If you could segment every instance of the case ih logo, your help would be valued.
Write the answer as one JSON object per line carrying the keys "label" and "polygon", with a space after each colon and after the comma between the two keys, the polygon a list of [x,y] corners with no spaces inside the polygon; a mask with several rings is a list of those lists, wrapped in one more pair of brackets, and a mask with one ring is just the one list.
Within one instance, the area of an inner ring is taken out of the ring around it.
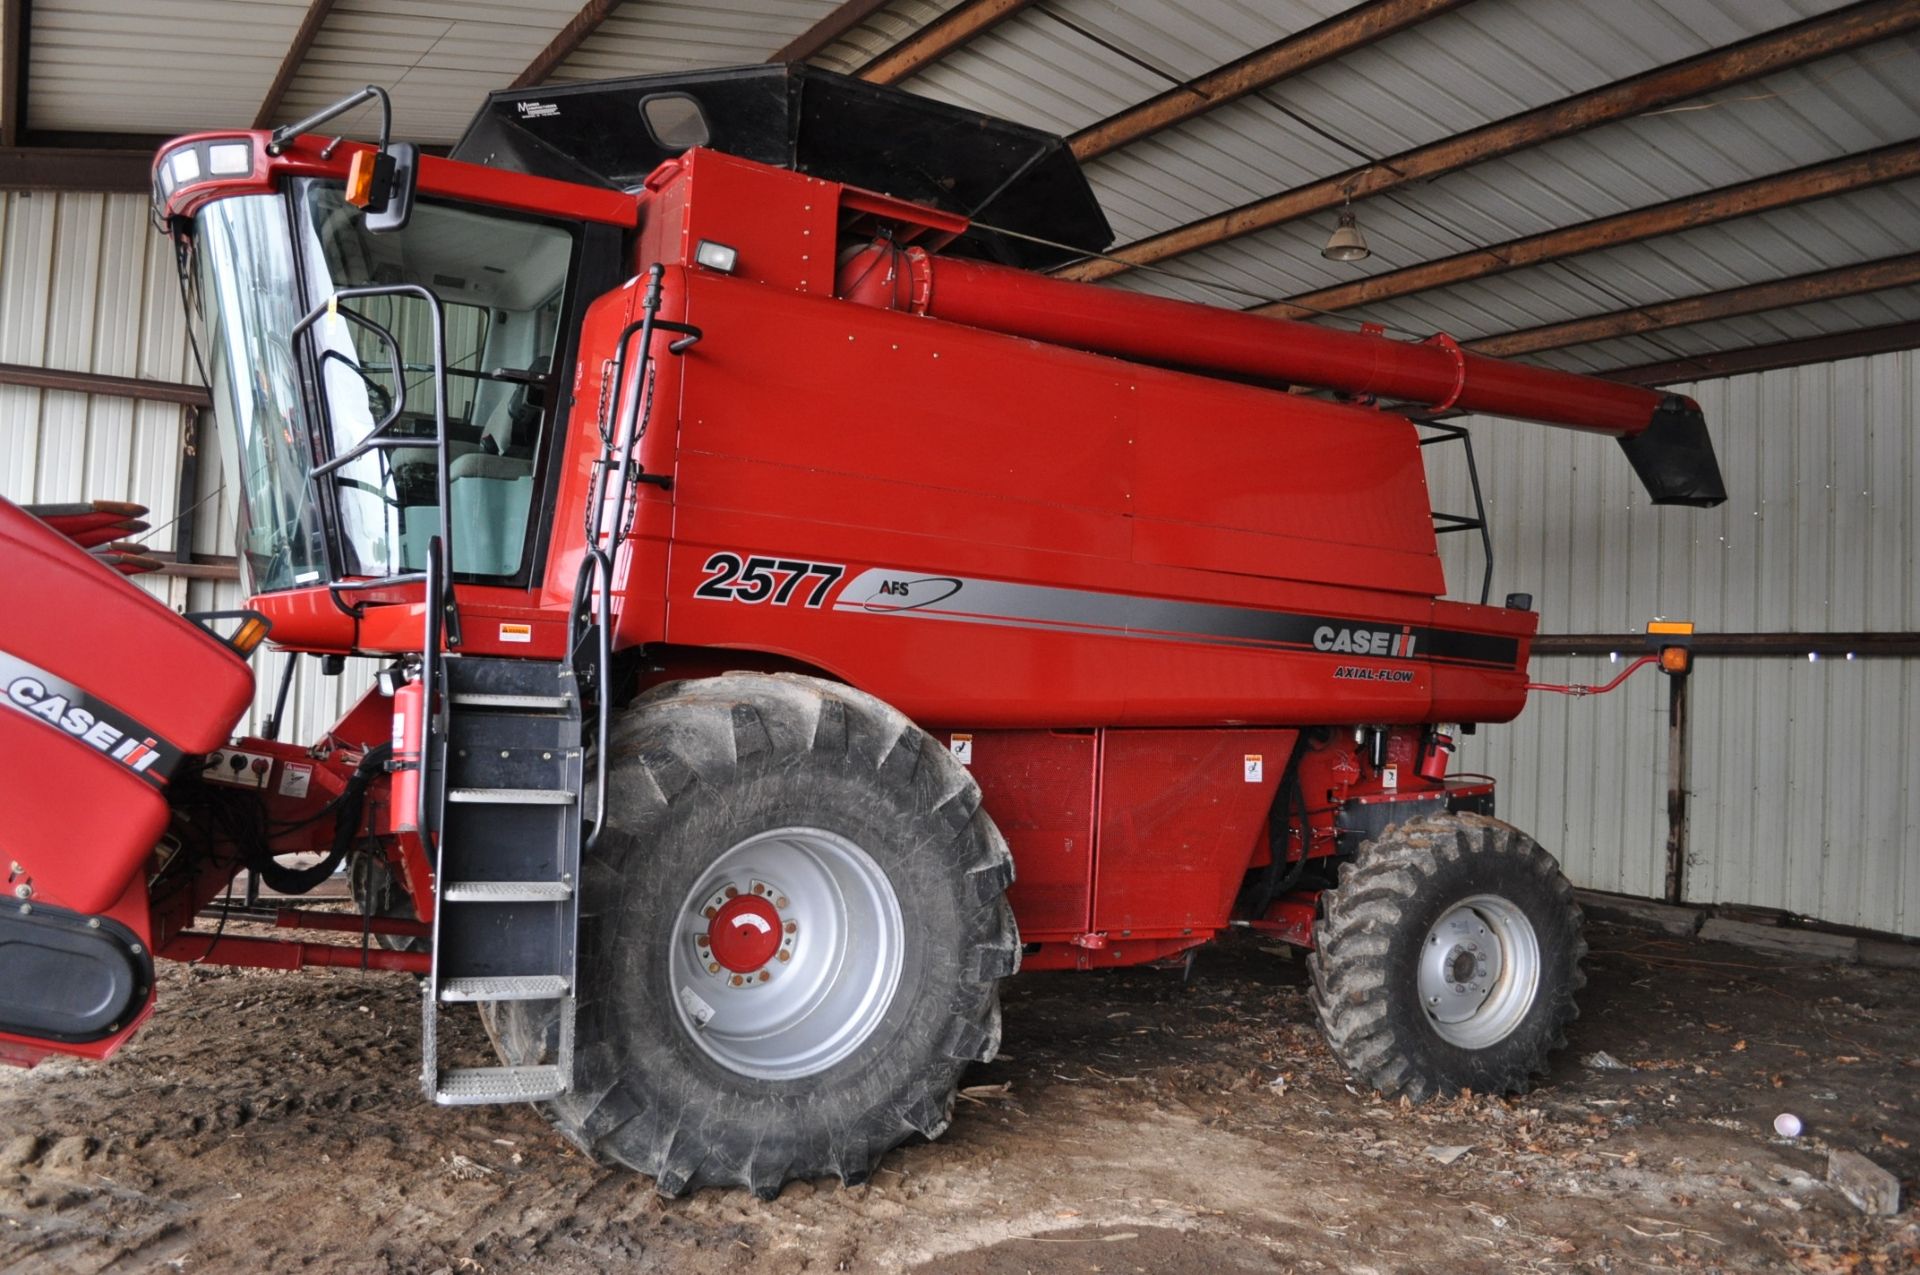
{"label": "case ih logo", "polygon": [[148,736],[135,725],[131,731],[111,722],[98,707],[83,706],[78,691],[36,674],[17,674],[6,683],[5,698],[12,707],[36,717],[154,782],[163,782],[164,768],[156,774],[148,774],[165,756],[165,747],[155,736]]}
{"label": "case ih logo", "polygon": [[1321,626],[1314,631],[1311,642],[1319,651],[1405,658],[1413,658],[1416,638],[1409,628],[1398,632]]}

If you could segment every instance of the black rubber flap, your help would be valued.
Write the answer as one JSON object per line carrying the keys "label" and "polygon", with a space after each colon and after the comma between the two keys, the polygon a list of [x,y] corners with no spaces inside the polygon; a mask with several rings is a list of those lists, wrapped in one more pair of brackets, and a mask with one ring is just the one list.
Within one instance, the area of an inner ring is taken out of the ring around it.
{"label": "black rubber flap", "polygon": [[1720,505],[1728,498],[1714,449],[1701,410],[1688,399],[1670,394],[1655,411],[1648,429],[1636,437],[1619,439],[1619,444],[1656,505],[1675,505],[1706,508]]}
{"label": "black rubber flap", "polygon": [[131,932],[115,922],[39,906],[24,914],[15,905],[0,912],[0,1031],[64,1043],[87,1043],[109,1035],[139,1008],[153,980],[150,960]]}
{"label": "black rubber flap", "polygon": [[1061,137],[946,103],[794,63],[663,74],[494,92],[451,152],[451,158],[580,183],[629,189],[683,149],[657,140],[641,115],[649,98],[682,95],[698,102],[712,149],[962,214],[978,222],[1072,246],[1067,251],[977,230],[949,251],[1039,270],[1109,246],[1114,236],[1077,162]]}

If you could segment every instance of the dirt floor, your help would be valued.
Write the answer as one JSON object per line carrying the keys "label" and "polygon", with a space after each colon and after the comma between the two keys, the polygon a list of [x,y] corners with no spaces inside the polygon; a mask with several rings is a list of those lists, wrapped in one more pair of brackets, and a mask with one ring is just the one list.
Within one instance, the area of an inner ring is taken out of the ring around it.
{"label": "dirt floor", "polygon": [[[1920,1161],[1920,973],[1777,962],[1740,950],[1595,925],[1586,1012],[1550,1082],[1531,1095],[1406,1110],[1350,1088],[1316,1036],[1299,960],[1249,940],[1202,952],[1190,983],[1167,971],[1023,975],[1008,988],[1004,1058],[969,1075],[967,1100],[945,1138],[896,1151],[866,1188],[794,1183],[771,1204],[734,1191],[663,1201],[646,1180],[589,1163],[524,1107],[436,1110],[417,1094],[418,1002],[410,979],[350,972],[292,975],[169,967],[157,1016],[122,1055],[102,1067],[61,1061],[0,1076],[0,1271],[679,1271],[1163,1272],[1884,1271],[1920,1269],[1920,1212],[1870,1220],[1824,1183],[1828,1147],[1857,1148],[1900,1175],[1911,1197]],[[1808,1133],[1791,1143],[1770,1131],[1780,1111],[1800,1114]]]}

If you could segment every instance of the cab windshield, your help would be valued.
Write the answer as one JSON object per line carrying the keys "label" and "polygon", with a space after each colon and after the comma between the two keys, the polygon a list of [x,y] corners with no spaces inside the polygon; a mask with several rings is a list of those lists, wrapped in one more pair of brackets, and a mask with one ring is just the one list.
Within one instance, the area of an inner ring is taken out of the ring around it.
{"label": "cab windshield", "polygon": [[[371,235],[337,183],[303,180],[287,196],[243,196],[212,202],[198,216],[200,287],[208,331],[209,373],[226,430],[229,488],[240,495],[242,547],[258,592],[349,577],[379,577],[422,569],[429,538],[439,530],[431,304],[416,296],[386,294],[346,302],[365,324],[337,314],[321,318],[294,347],[288,335],[304,313],[345,287],[415,283],[438,297],[444,323],[454,568],[467,576],[512,577],[524,567],[536,466],[548,428],[551,372],[574,251],[574,236],[564,227],[422,199],[404,231]],[[320,480],[307,477],[314,463],[348,453],[398,406],[387,436],[419,438],[421,445],[369,450]],[[303,383],[319,389],[311,409]]]}

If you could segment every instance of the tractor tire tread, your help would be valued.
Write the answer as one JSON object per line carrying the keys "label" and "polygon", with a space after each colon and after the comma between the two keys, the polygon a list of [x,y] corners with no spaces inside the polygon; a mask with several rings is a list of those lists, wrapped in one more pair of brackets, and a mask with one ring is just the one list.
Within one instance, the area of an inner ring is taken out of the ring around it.
{"label": "tractor tire tread", "polygon": [[[1579,1014],[1574,998],[1587,982],[1580,964],[1587,952],[1574,893],[1553,858],[1517,829],[1487,816],[1461,813],[1420,817],[1385,830],[1339,867],[1337,888],[1325,895],[1308,960],[1309,997],[1330,1050],[1351,1075],[1387,1096],[1420,1102],[1470,1088],[1477,1092],[1523,1093],[1545,1070],[1550,1053],[1565,1046],[1566,1028]],[[1468,1051],[1446,1045],[1423,1017],[1408,969],[1395,966],[1413,927],[1415,945],[1424,936],[1435,893],[1477,866],[1491,868],[1500,882],[1535,882],[1536,929],[1548,928],[1553,959],[1543,963],[1543,978],[1551,977],[1527,1017],[1508,1038],[1487,1049]]]}
{"label": "tractor tire tread", "polygon": [[[562,1134],[591,1155],[651,1175],[662,1195],[676,1196],[709,1186],[741,1186],[768,1200],[793,1178],[837,1177],[850,1186],[866,1181],[882,1156],[909,1136],[937,1137],[950,1125],[960,1071],[996,1055],[1001,1034],[998,980],[1018,969],[1021,946],[1006,890],[1013,880],[1012,852],[984,809],[973,776],[904,715],[876,698],[842,684],[791,674],[732,673],[653,687],[617,717],[609,738],[609,834],[625,823],[633,834],[604,836],[582,869],[581,995],[576,1014],[583,1029],[614,1012],[605,995],[595,997],[585,974],[602,915],[619,896],[647,828],[667,826],[689,802],[698,803],[734,783],[776,779],[803,753],[857,770],[927,812],[922,848],[954,851],[962,937],[936,1035],[919,1046],[913,1079],[864,1105],[850,1092],[816,1087],[792,1107],[814,1112],[812,1120],[728,1120],[728,1102],[685,1074],[638,1074],[604,1041],[583,1042],[576,1052],[574,1089],[539,1107]],[[508,1063],[537,1062],[557,1039],[557,1011],[523,1002],[482,1006],[497,1047]]]}

